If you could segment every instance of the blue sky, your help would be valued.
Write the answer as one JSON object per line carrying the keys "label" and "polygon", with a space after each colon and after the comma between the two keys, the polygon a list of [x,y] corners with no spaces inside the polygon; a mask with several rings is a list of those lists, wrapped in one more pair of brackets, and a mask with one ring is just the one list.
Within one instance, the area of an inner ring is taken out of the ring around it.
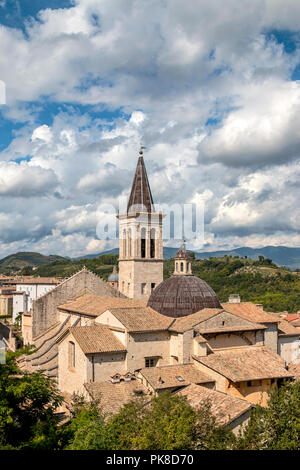
{"label": "blue sky", "polygon": [[[269,0],[247,0],[242,6],[234,0],[228,0],[225,12],[222,0],[198,0],[184,6],[180,0],[114,0],[76,0],[72,1],[44,0],[0,0],[0,79],[6,84],[6,104],[0,104],[0,256],[23,250],[74,256],[101,251],[116,246],[117,242],[97,239],[96,226],[104,218],[103,205],[115,205],[128,197],[140,143],[146,146],[145,158],[155,202],[163,204],[190,203],[205,205],[205,232],[204,249],[273,245],[299,246],[299,185],[300,11],[297,1]],[[201,248],[200,239],[188,242],[191,248]]]}

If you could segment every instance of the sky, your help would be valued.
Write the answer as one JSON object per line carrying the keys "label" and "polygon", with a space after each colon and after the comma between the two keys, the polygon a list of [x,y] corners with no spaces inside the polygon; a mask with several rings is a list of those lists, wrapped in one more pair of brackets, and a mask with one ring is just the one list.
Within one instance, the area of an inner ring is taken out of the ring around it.
{"label": "sky", "polygon": [[[0,105],[0,258],[19,251],[30,251],[74,257],[103,251],[118,245],[116,240],[97,239],[96,225],[104,216],[103,205],[116,205],[120,198],[128,198],[141,142],[146,147],[144,156],[154,201],[161,204],[191,203],[204,205],[205,234],[203,250],[228,249],[243,246],[259,247],[269,245],[300,246],[300,2],[296,0],[195,0],[188,2],[176,0],[0,0],[0,85],[5,83],[6,94]],[[199,239],[188,244],[193,249],[201,248]],[[177,246],[171,239],[166,245]]]}

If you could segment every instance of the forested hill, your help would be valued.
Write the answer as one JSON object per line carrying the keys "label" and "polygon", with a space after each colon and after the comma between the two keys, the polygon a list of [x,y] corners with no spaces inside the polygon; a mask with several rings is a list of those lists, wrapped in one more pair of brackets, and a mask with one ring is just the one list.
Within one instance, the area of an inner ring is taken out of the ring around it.
{"label": "forested hill", "polygon": [[[206,281],[216,292],[221,302],[227,302],[230,294],[239,294],[242,301],[249,301],[263,304],[265,310],[272,312],[289,311],[290,313],[300,311],[300,273],[294,273],[286,268],[280,267],[273,263],[270,259],[261,257],[258,261],[243,258],[226,256],[225,257],[205,259],[206,260],[194,260],[192,264],[193,270],[193,274]],[[164,274],[165,278],[171,275],[174,269],[174,261],[170,259],[164,262]]]}
{"label": "forested hill", "polygon": [[0,260],[0,272],[9,274],[24,268],[28,267],[30,268],[48,264],[58,260],[66,260],[62,257],[57,255],[52,255],[46,256],[39,253],[33,252],[19,252],[8,256]]}
{"label": "forested hill", "polygon": [[[227,301],[230,294],[240,294],[242,301],[249,301],[263,304],[266,310],[275,312],[284,311],[295,312],[300,310],[300,273],[292,272],[288,269],[274,264],[271,259],[260,256],[259,260],[253,260],[245,257],[231,256],[225,256],[193,261],[193,274],[205,280],[216,292],[222,302]],[[118,261],[118,255],[112,254],[104,254],[97,258],[73,260],[63,258],[59,258],[48,264],[43,264],[34,270],[27,266],[21,270],[21,274],[43,276],[52,276],[64,278],[71,276],[85,266],[90,270],[106,280]],[[174,259],[169,259],[164,261],[164,278],[171,276],[174,269]]]}

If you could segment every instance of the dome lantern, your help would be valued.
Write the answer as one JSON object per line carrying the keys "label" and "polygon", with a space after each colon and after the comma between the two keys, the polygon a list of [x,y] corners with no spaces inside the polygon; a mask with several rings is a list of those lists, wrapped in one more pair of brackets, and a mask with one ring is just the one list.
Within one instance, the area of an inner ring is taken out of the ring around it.
{"label": "dome lantern", "polygon": [[185,245],[185,241],[183,241],[182,246],[177,252],[174,259],[174,275],[179,275],[192,276],[192,258],[189,252],[186,250]]}

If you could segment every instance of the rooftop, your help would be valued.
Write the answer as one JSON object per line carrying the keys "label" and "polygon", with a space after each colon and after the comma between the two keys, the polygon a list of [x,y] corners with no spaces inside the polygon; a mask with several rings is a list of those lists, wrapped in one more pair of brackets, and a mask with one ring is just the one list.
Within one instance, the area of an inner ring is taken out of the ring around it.
{"label": "rooftop", "polygon": [[212,415],[216,418],[216,423],[221,426],[227,425],[251,409],[253,405],[247,401],[219,391],[208,389],[198,385],[192,384],[177,392],[178,395],[185,396],[192,407],[197,408],[207,401],[210,403]]}
{"label": "rooftop", "polygon": [[117,352],[126,352],[125,346],[118,340],[114,333],[110,330],[108,326],[96,324],[91,326],[83,326],[71,328],[70,331],[74,338],[77,342],[82,350],[86,354],[100,353]]}
{"label": "rooftop", "polygon": [[281,319],[280,323],[278,325],[278,332],[279,336],[299,336],[300,333],[299,332],[295,326],[284,319]]}
{"label": "rooftop", "polygon": [[130,382],[125,382],[113,384],[109,382],[87,383],[84,385],[91,397],[95,399],[100,398],[100,405],[104,412],[114,414],[118,413],[119,409],[124,405],[139,395],[145,395],[147,392],[146,388],[138,380],[134,380]]}
{"label": "rooftop", "polygon": [[157,367],[145,368],[141,369],[140,372],[141,374],[155,390],[158,390],[183,386],[186,386],[192,383],[213,383],[216,381],[198,369],[192,364],[185,364],[183,365],[177,365]]}
{"label": "rooftop", "polygon": [[202,357],[192,356],[199,362],[218,373],[224,376],[233,382],[274,378],[285,378],[292,377],[292,374],[285,369],[285,361],[278,355],[265,346],[246,346],[244,347],[230,348],[216,351],[212,354]]}
{"label": "rooftop", "polygon": [[69,312],[77,313],[86,315],[96,317],[100,315],[105,311],[111,308],[122,307],[142,307],[146,305],[146,302],[127,298],[113,297],[99,296],[92,294],[86,294],[81,296],[74,300],[68,302],[57,307],[61,310],[65,310]]}
{"label": "rooftop", "polygon": [[279,319],[266,312],[261,308],[255,305],[254,303],[250,302],[231,303],[222,303],[223,309],[228,312],[239,316],[247,320],[258,323],[278,323]]}
{"label": "rooftop", "polygon": [[145,307],[136,307],[132,308],[128,307],[122,308],[109,308],[109,310],[125,327],[128,331],[132,332],[155,331],[167,330],[173,320],[160,314],[151,308],[143,306]]}

